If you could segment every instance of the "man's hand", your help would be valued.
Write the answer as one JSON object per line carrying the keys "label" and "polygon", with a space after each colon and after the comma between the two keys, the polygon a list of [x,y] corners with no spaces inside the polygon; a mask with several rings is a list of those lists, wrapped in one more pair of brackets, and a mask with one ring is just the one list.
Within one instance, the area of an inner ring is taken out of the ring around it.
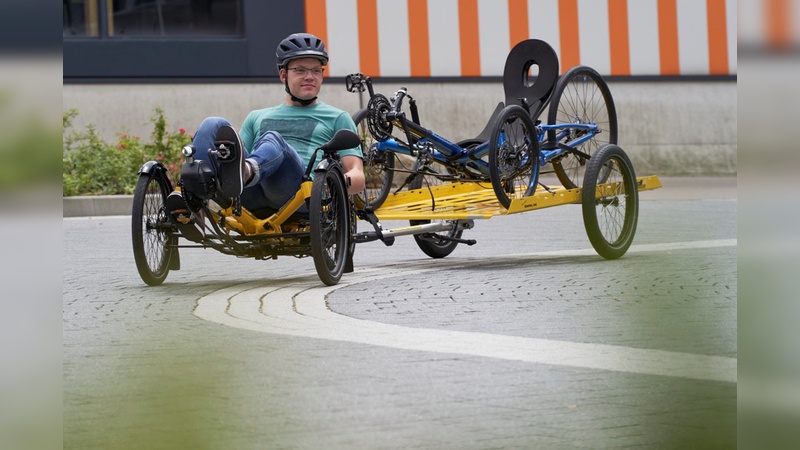
{"label": "man's hand", "polygon": [[365,178],[363,170],[363,163],[362,159],[356,156],[349,155],[349,156],[342,156],[342,164],[345,171],[345,179],[347,186],[347,191],[350,195],[359,193],[365,188]]}

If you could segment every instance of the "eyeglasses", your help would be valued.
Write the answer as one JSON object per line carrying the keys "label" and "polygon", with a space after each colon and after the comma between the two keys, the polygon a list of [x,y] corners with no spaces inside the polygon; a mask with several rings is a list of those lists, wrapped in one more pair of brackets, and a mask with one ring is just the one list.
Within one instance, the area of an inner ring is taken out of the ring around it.
{"label": "eyeglasses", "polygon": [[304,77],[310,72],[313,76],[317,78],[321,78],[324,72],[324,68],[318,68],[310,69],[303,67],[294,67],[287,69],[293,71],[297,75]]}

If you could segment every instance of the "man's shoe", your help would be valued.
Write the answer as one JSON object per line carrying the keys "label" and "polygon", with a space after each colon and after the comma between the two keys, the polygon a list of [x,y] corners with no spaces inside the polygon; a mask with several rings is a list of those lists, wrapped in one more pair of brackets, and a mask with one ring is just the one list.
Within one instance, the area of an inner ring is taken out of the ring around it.
{"label": "man's shoe", "polygon": [[231,126],[225,125],[218,130],[215,141],[217,156],[219,167],[217,175],[219,188],[222,194],[226,197],[234,198],[240,196],[244,188],[245,170],[244,147],[237,132]]}
{"label": "man's shoe", "polygon": [[169,194],[165,202],[165,206],[173,222],[184,237],[192,241],[197,242],[201,241],[204,236],[204,232],[202,224],[198,223],[198,216],[192,214],[179,190],[175,190]]}
{"label": "man's shoe", "polygon": [[180,190],[173,190],[167,197],[165,202],[165,206],[167,210],[170,215],[177,214],[189,214],[190,212]]}

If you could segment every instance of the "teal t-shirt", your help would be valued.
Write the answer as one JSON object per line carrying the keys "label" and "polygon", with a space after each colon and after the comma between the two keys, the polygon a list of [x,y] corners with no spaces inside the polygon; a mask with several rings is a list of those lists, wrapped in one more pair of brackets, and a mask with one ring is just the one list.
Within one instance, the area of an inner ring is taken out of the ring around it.
{"label": "teal t-shirt", "polygon": [[[240,131],[240,136],[245,147],[249,153],[253,151],[253,144],[264,134],[268,131],[278,132],[297,152],[304,162],[308,163],[314,151],[322,145],[328,142],[339,129],[348,129],[356,133],[356,127],[349,114],[337,108],[321,102],[306,107],[292,106],[284,104],[259,110],[251,111],[246,118]],[[339,151],[339,156],[351,155],[363,158],[360,146],[352,149]]]}

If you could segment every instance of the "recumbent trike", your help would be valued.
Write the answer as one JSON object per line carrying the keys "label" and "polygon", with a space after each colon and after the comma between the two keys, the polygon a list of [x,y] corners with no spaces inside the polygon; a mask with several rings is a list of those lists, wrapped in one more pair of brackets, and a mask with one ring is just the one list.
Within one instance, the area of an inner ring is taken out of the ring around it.
{"label": "recumbent trike", "polygon": [[[304,180],[295,195],[277,211],[249,211],[235,199],[227,199],[217,194],[219,190],[218,180],[204,162],[193,160],[194,148],[188,145],[183,151],[186,160],[183,165],[180,186],[188,207],[205,230],[200,236],[189,239],[166,210],[166,198],[177,187],[165,166],[159,162],[149,161],[141,167],[133,198],[132,235],[135,262],[141,278],[149,285],[160,285],[171,270],[179,270],[180,264],[178,248],[196,247],[211,248],[226,254],[257,259],[274,259],[281,255],[312,256],[320,279],[327,285],[336,285],[344,272],[353,271],[355,218],[337,151],[358,146],[360,142],[356,134],[348,130],[339,130],[329,142],[318,149],[306,168]],[[218,164],[219,156],[234,144],[233,140],[218,140],[215,149],[210,151],[212,163]],[[190,241],[186,244],[179,243],[179,237]],[[316,163],[316,155],[322,152],[322,159]],[[303,205],[307,205],[307,213],[300,212]]]}

